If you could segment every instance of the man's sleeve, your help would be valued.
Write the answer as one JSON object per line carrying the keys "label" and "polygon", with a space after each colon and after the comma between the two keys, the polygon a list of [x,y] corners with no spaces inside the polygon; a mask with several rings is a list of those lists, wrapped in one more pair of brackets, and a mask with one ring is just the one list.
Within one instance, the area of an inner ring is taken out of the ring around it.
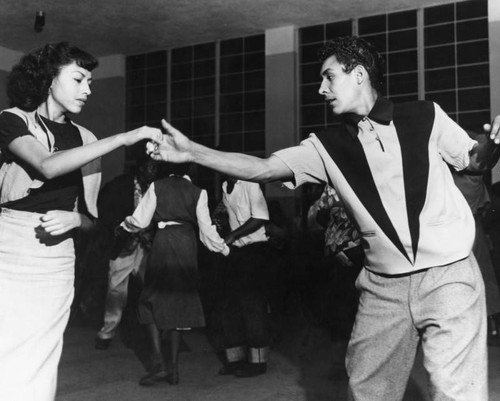
{"label": "man's sleeve", "polygon": [[311,137],[301,142],[299,146],[292,147],[277,151],[272,154],[272,157],[277,157],[288,166],[293,173],[294,176],[293,181],[283,182],[288,187],[293,189],[305,183],[323,183],[327,182],[327,178],[325,168],[322,160],[315,146]]}
{"label": "man's sleeve", "polygon": [[477,142],[469,137],[466,131],[465,131],[443,111],[439,105],[435,104],[435,129],[437,130],[438,140],[438,151],[446,162],[452,166],[456,171],[460,171],[466,168],[470,162],[470,152]]}

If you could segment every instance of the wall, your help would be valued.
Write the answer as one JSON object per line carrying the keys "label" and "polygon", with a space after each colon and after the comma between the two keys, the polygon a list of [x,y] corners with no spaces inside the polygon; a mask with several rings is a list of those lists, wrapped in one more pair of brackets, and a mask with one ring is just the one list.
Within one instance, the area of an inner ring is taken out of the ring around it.
{"label": "wall", "polygon": [[[297,86],[293,84],[297,81],[297,28],[293,25],[266,30],[266,127],[265,148],[267,157],[276,150],[298,145],[297,120]],[[278,200],[285,215],[290,219],[294,216],[299,215],[301,206],[300,202],[302,189],[294,191],[287,189],[280,183],[266,184],[266,197],[270,200]]]}
{"label": "wall", "polygon": [[[496,0],[490,0],[488,3],[489,40],[490,74],[490,100],[492,119],[495,115],[500,114],[500,75],[498,72],[500,69],[500,1]],[[495,183],[500,181],[500,163],[498,163],[492,171],[492,182]]]}
{"label": "wall", "polygon": [[[92,87],[92,94],[81,114],[73,117],[75,121],[89,129],[96,135],[98,139],[104,138],[124,131],[125,110],[125,83],[123,77],[114,77],[112,78],[98,79],[93,82]],[[122,173],[124,168],[125,152],[125,148],[120,148],[106,155],[102,158],[103,184]]]}
{"label": "wall", "polygon": [[8,72],[0,70],[0,110],[2,110],[8,107],[9,103],[6,93],[5,84],[6,86],[6,80],[8,76]]}

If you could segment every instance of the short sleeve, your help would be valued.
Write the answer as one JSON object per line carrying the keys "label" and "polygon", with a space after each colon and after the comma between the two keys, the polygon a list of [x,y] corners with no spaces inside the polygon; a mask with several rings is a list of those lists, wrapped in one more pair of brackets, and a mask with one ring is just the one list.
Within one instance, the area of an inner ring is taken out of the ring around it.
{"label": "short sleeve", "polygon": [[477,142],[470,137],[465,130],[464,130],[443,111],[439,105],[435,104],[435,129],[437,129],[438,141],[438,150],[443,159],[457,171],[460,171],[466,168],[470,162],[470,152]]}
{"label": "short sleeve", "polygon": [[328,180],[323,162],[316,148],[313,143],[311,137],[301,142],[299,146],[292,147],[283,149],[273,153],[271,157],[277,157],[288,166],[293,173],[294,177],[294,182],[285,182],[286,186],[293,189],[305,183],[324,183]]}
{"label": "short sleeve", "polygon": [[28,135],[32,135],[28,129],[26,123],[19,116],[9,112],[4,112],[0,114],[0,149],[5,150],[12,141],[17,138],[23,136]]}

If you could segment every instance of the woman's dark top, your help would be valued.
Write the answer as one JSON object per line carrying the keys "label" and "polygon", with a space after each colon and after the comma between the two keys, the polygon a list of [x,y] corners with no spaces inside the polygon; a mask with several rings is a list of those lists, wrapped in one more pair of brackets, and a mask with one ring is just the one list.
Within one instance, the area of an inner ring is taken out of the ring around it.
{"label": "woman's dark top", "polygon": [[[50,210],[56,210],[73,211],[78,196],[83,193],[82,177],[80,169],[52,179],[44,180],[32,168],[22,161],[17,159],[7,148],[12,140],[25,135],[31,135],[24,121],[18,116],[12,113],[5,112],[0,115],[0,147],[2,154],[2,162],[7,162],[14,160],[24,167],[30,175],[46,182],[39,188],[31,189],[28,195],[24,198],[4,203],[0,205],[2,207],[23,211],[45,213]],[[54,136],[54,151],[61,151],[80,146],[83,144],[78,128],[67,119],[64,123],[58,123],[39,116]]]}

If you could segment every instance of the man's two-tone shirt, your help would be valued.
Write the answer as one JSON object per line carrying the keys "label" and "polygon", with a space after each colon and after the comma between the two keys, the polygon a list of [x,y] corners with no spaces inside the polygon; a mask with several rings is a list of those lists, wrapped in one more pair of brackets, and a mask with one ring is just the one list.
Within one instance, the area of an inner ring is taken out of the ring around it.
{"label": "man's two-tone shirt", "polygon": [[295,181],[288,186],[298,186],[307,182],[326,182],[334,187],[357,224],[362,235],[367,269],[384,274],[401,274],[451,263],[466,257],[470,254],[475,234],[474,222],[469,206],[453,181],[448,164],[458,171],[467,167],[469,163],[469,154],[475,143],[436,103],[421,101],[395,104],[383,98],[378,98],[369,116],[345,115],[343,124],[335,130],[311,135],[298,146],[282,150],[272,154],[284,162],[293,172]]}

